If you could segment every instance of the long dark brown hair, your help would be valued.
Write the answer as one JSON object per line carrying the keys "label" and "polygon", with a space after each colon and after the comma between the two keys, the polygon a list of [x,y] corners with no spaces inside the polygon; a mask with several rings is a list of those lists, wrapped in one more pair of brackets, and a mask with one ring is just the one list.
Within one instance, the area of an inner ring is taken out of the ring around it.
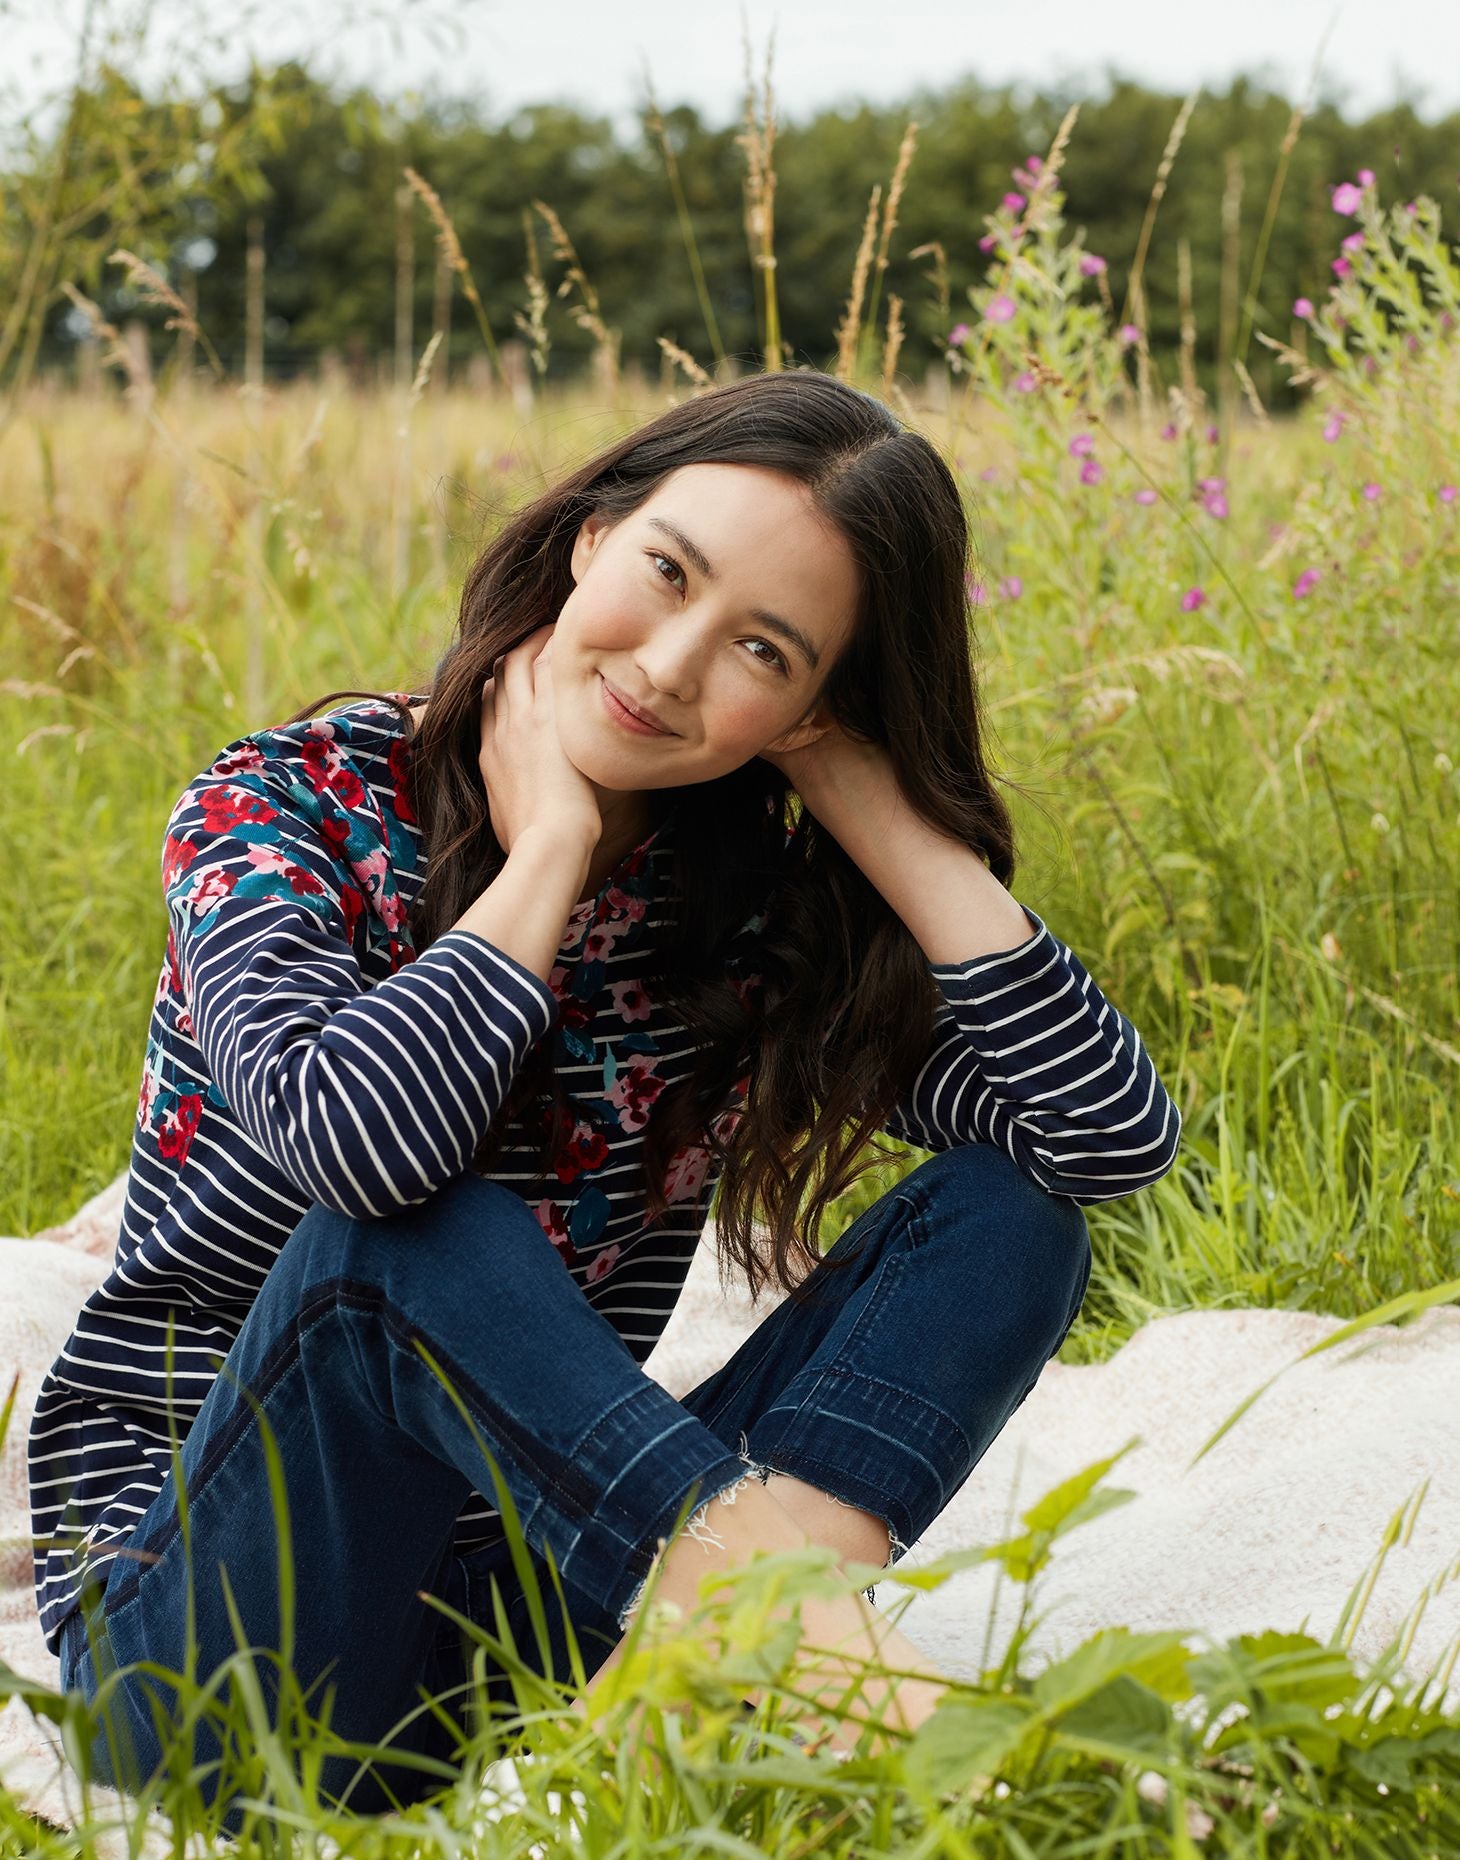
{"label": "long dark brown hair", "polygon": [[[583,520],[596,512],[615,522],[637,508],[678,468],[705,461],[770,467],[799,482],[847,540],[860,573],[860,601],[853,631],[820,693],[844,730],[885,746],[908,802],[939,830],[977,851],[1006,886],[1015,872],[1012,820],[985,761],[969,589],[970,540],[959,488],[935,447],[869,395],[819,372],[794,371],[745,378],[685,399],[606,447],[506,521],[467,574],[453,638],[436,669],[419,729],[397,697],[411,736],[411,792],[429,863],[408,927],[418,953],[451,926],[500,872],[506,856],[492,830],[479,765],[482,689],[496,658],[557,617],[573,587],[569,555]],[[694,1039],[693,1073],[656,1100],[643,1134],[647,1221],[666,1213],[665,1167],[678,1149],[703,1143],[722,1172],[715,1215],[722,1283],[737,1266],[754,1300],[767,1281],[793,1293],[822,1256],[816,1239],[826,1205],[858,1180],[874,1137],[926,1061],[939,994],[924,954],[907,927],[771,764],[757,757],[732,773],[664,795],[676,817],[671,882],[680,903],[647,992],[674,1012]],[[487,1174],[512,1129],[540,1137],[539,1169],[549,1169],[561,1136],[578,1121],[547,1038],[531,1049],[472,1165]],[[763,902],[767,922],[754,950],[760,990],[736,988],[728,971],[736,932]],[[745,1075],[751,1080],[742,1117],[721,1119]],[[759,1221],[769,1234],[770,1258],[752,1230]],[[296,722],[339,695],[332,692],[297,714]]]}

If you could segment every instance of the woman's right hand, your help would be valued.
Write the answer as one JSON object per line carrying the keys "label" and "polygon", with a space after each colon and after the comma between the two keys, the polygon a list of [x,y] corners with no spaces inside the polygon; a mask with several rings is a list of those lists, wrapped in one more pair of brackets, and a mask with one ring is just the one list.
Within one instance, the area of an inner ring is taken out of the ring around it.
{"label": "woman's right hand", "polygon": [[546,825],[558,834],[580,832],[595,846],[603,829],[594,787],[563,751],[556,724],[550,654],[554,622],[540,627],[496,661],[482,692],[479,764],[488,800],[490,822],[499,843],[507,853],[529,826]]}

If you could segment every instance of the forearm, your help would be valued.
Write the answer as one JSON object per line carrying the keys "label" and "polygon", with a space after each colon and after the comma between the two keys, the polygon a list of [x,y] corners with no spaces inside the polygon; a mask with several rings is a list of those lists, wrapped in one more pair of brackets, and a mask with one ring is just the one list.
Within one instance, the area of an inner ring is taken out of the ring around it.
{"label": "forearm", "polygon": [[586,881],[593,849],[583,836],[561,836],[546,828],[531,828],[518,836],[500,873],[450,928],[481,936],[547,983],[556,960],[571,912]]}

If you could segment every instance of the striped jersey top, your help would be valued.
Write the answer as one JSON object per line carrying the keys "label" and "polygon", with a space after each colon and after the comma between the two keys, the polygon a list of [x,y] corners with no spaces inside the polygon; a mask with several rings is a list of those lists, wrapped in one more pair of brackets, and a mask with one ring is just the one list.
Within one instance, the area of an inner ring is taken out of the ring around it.
{"label": "striped jersey top", "polygon": [[[113,1263],[41,1384],[27,1446],[39,1616],[52,1652],[87,1579],[103,1570],[157,1496],[171,1464],[166,1362],[169,1317],[173,1323],[172,1414],[183,1439],[282,1244],[314,1201],[365,1219],[423,1201],[466,1167],[531,1047],[549,1036],[578,1120],[546,1177],[533,1173],[533,1143],[509,1144],[491,1172],[523,1196],[589,1301],[613,1323],[638,1363],[648,1358],[680,1293],[719,1179],[705,1146],[679,1150],[669,1165],[669,1212],[651,1226],[643,1215],[641,1136],[657,1096],[691,1070],[689,1037],[640,985],[668,916],[673,813],[571,914],[548,984],[479,934],[450,930],[417,954],[406,920],[429,860],[410,801],[410,741],[402,714],[373,698],[234,740],[183,791],[168,821],[161,862],[169,926],[142,1068],[125,1204]],[[1175,1160],[1181,1120],[1132,1024],[1108,1002],[1076,956],[1025,906],[1032,934],[1014,949],[929,968],[942,997],[927,1059],[884,1131],[930,1152],[977,1141],[999,1145],[1041,1187],[1085,1204],[1124,1196],[1158,1179]],[[496,1508],[474,1493],[457,1519],[455,1545],[464,1552],[504,1538]],[[738,1118],[749,1076],[719,1118]],[[744,926],[752,952],[763,915]]]}

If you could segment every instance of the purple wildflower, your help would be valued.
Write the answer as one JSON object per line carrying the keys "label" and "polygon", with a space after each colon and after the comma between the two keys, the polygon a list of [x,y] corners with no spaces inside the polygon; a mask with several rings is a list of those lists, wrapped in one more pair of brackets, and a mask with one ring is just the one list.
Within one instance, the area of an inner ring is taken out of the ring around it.
{"label": "purple wildflower", "polygon": [[1332,205],[1335,212],[1345,216],[1352,216],[1362,204],[1362,190],[1351,182],[1344,182],[1335,187],[1332,192]]}
{"label": "purple wildflower", "polygon": [[1178,430],[1175,424],[1169,422],[1162,428],[1160,437],[1164,440],[1173,441],[1178,437]]}
{"label": "purple wildflower", "polygon": [[1375,178],[1374,172],[1367,168],[1361,168],[1357,174],[1357,181],[1361,187],[1371,186],[1374,182]]}
{"label": "purple wildflower", "polygon": [[1095,443],[1093,435],[1086,433],[1079,433],[1069,442],[1068,451],[1070,456],[1076,458],[1088,458],[1093,454]]}
{"label": "purple wildflower", "polygon": [[1081,468],[1080,474],[1080,482],[1090,485],[1098,484],[1102,479],[1104,474],[1102,466],[1093,458],[1086,458]]}
{"label": "purple wildflower", "polygon": [[1319,571],[1311,567],[1301,572],[1293,585],[1292,594],[1294,599],[1304,599],[1320,579]]}
{"label": "purple wildflower", "polygon": [[1455,485],[1447,483],[1441,485],[1438,489],[1438,498],[1442,503],[1450,504],[1455,501],[1457,494],[1457,489]]}
{"label": "purple wildflower", "polygon": [[986,596],[986,591],[983,584],[972,575],[967,575],[965,579],[965,585],[970,605],[976,607],[980,606],[984,603]]}
{"label": "purple wildflower", "polygon": [[1083,276],[1092,277],[1104,273],[1107,269],[1107,261],[1096,253],[1081,253],[1079,261],[1079,270]]}
{"label": "purple wildflower", "polygon": [[1155,504],[1158,500],[1158,493],[1150,487],[1143,487],[1134,492],[1134,502],[1146,506]]}
{"label": "purple wildflower", "polygon": [[1218,519],[1224,519],[1230,514],[1227,501],[1220,490],[1211,490],[1206,493],[1203,499],[1203,506],[1207,513]]}
{"label": "purple wildflower", "polygon": [[995,248],[998,242],[996,233],[989,233],[980,237],[977,243],[980,250],[987,254]]}
{"label": "purple wildflower", "polygon": [[1205,434],[1206,440],[1210,443],[1216,443],[1219,438],[1219,427],[1214,423],[1208,425],[1205,430]]}
{"label": "purple wildflower", "polygon": [[1305,296],[1301,296],[1293,302],[1292,312],[1295,317],[1302,319],[1310,319],[1315,313],[1315,309],[1311,300]]}
{"label": "purple wildflower", "polygon": [[1138,344],[1141,339],[1141,331],[1138,325],[1128,323],[1120,326],[1118,333],[1119,340],[1126,346]]}
{"label": "purple wildflower", "polygon": [[963,322],[959,322],[949,331],[947,340],[950,346],[959,347],[968,340],[971,333],[970,326]]}
{"label": "purple wildflower", "polygon": [[1334,443],[1341,437],[1346,417],[1341,411],[1336,411],[1330,415],[1323,428],[1323,439],[1330,443]]}
{"label": "purple wildflower", "polygon": [[1013,384],[1016,391],[1022,393],[1028,393],[1034,390],[1038,384],[1037,379],[1032,373],[1022,372],[1016,378]]}
{"label": "purple wildflower", "polygon": [[1356,231],[1341,240],[1341,248],[1347,252],[1355,252],[1362,249],[1366,242],[1366,235],[1361,231]]}
{"label": "purple wildflower", "polygon": [[999,591],[1002,598],[1009,600],[1017,600],[1023,594],[1023,583],[1020,577],[1014,575],[1006,578],[1000,582]]}
{"label": "purple wildflower", "polygon": [[1005,193],[1001,199],[1001,209],[1010,212],[1018,212],[1026,205],[1025,197],[1017,192],[1010,191]]}
{"label": "purple wildflower", "polygon": [[1348,277],[1352,271],[1352,263],[1345,257],[1338,257],[1331,261],[1331,268],[1337,277],[1341,279]]}
{"label": "purple wildflower", "polygon": [[1203,589],[1199,586],[1194,586],[1187,589],[1182,595],[1180,603],[1181,610],[1185,612],[1195,611],[1204,605],[1207,597]]}
{"label": "purple wildflower", "polygon": [[984,311],[985,318],[992,323],[1001,324],[1009,322],[1016,314],[1016,306],[1013,299],[1001,292],[989,302]]}
{"label": "purple wildflower", "polygon": [[1371,481],[1365,483],[1362,488],[1362,495],[1365,500],[1372,503],[1378,501],[1381,495],[1381,486],[1376,482]]}

